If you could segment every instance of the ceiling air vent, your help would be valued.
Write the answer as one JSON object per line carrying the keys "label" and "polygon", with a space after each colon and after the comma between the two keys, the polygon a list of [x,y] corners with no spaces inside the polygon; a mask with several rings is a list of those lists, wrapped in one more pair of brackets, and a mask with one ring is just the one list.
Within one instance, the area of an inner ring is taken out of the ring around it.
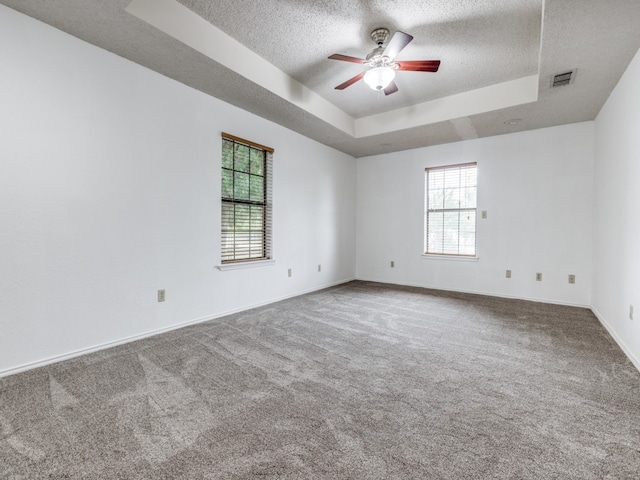
{"label": "ceiling air vent", "polygon": [[577,69],[573,70],[551,76],[551,87],[556,87],[569,85],[574,83],[575,78]]}

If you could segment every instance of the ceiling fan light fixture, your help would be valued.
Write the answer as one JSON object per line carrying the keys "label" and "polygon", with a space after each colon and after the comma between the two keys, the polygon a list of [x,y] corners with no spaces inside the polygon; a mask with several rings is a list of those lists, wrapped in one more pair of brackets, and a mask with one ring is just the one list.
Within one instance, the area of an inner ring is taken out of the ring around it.
{"label": "ceiling fan light fixture", "polygon": [[396,56],[412,41],[413,36],[397,30],[389,42],[384,46],[388,39],[389,33],[387,29],[381,28],[373,31],[371,36],[377,46],[364,59],[340,54],[332,54],[329,59],[344,61],[369,66],[369,71],[364,71],[335,87],[336,90],[342,90],[363,79],[370,88],[379,92],[384,91],[385,96],[397,92],[398,88],[394,81],[396,71],[437,72],[440,65],[440,60],[414,60],[395,62]]}
{"label": "ceiling fan light fixture", "polygon": [[395,78],[395,71],[392,67],[386,66],[379,67],[376,67],[369,70],[364,74],[364,82],[372,89],[378,91],[384,90]]}

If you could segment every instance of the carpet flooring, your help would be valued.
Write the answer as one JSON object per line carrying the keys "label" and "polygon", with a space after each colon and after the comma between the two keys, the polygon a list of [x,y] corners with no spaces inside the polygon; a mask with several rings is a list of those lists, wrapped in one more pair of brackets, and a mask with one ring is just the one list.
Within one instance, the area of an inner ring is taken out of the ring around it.
{"label": "carpet flooring", "polygon": [[585,309],[357,281],[0,379],[0,478],[203,479],[494,479],[640,479],[640,376],[589,310]]}

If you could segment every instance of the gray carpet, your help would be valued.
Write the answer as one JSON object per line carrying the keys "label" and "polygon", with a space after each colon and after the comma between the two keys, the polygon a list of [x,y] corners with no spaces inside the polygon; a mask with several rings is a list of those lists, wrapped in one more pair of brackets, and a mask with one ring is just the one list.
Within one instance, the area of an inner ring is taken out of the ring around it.
{"label": "gray carpet", "polygon": [[354,282],[16,375],[0,379],[0,478],[139,478],[382,479],[405,478],[444,479],[561,479],[640,478],[640,375],[587,309],[360,282]]}

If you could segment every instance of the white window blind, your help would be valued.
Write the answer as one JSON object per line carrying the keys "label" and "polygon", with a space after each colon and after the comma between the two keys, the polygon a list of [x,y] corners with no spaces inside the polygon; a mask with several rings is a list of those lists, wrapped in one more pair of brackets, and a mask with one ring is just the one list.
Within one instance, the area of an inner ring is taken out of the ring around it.
{"label": "white window blind", "polygon": [[426,254],[432,254],[466,256],[476,256],[476,208],[477,186],[477,165],[473,163],[465,164],[425,169],[425,231],[424,238]]}
{"label": "white window blind", "polygon": [[222,133],[222,191],[221,260],[222,264],[247,261],[266,260],[271,258],[272,188],[272,161],[273,149],[228,134]]}

